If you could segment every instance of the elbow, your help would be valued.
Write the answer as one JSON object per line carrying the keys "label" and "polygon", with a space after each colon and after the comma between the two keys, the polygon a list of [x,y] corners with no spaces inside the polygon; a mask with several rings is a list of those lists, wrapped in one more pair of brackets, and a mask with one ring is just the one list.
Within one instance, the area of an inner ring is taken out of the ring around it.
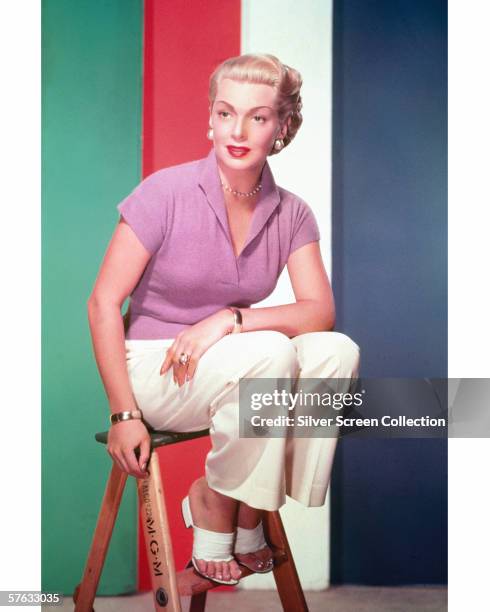
{"label": "elbow", "polygon": [[335,304],[332,299],[331,305],[329,309],[328,310],[328,327],[327,331],[333,331],[335,327],[336,321],[336,311]]}
{"label": "elbow", "polygon": [[329,308],[325,308],[323,303],[321,311],[321,331],[333,331],[335,327],[336,317],[335,306],[332,304]]}
{"label": "elbow", "polygon": [[101,303],[96,294],[92,293],[89,297],[87,301],[87,311],[89,318],[90,318],[92,314],[100,308],[101,304]]}
{"label": "elbow", "polygon": [[92,293],[87,301],[87,315],[90,327],[91,327],[96,319],[97,314],[100,310],[100,304],[96,297]]}
{"label": "elbow", "polygon": [[301,331],[298,331],[295,335],[299,333],[318,332],[316,331],[325,332],[332,331],[335,326],[335,308],[326,308],[324,302],[315,302],[314,308],[310,307],[309,314],[304,320]]}
{"label": "elbow", "polygon": [[299,333],[305,333],[319,331],[324,332],[334,330],[336,319],[335,306],[331,301],[326,307],[325,300],[308,300],[308,306],[304,306],[309,310],[305,310],[305,316],[301,331],[297,331],[295,335]]}
{"label": "elbow", "polygon": [[333,331],[335,327],[336,320],[335,313],[331,313],[327,318],[325,331]]}
{"label": "elbow", "polygon": [[330,313],[327,313],[322,316],[322,320],[321,331],[333,331],[335,327],[335,323],[336,321],[334,312]]}
{"label": "elbow", "polygon": [[94,292],[93,292],[87,300],[87,312],[90,325],[93,321],[97,320],[105,315],[105,313],[117,311],[120,315],[122,303],[121,304],[117,301],[107,296],[102,296]]}

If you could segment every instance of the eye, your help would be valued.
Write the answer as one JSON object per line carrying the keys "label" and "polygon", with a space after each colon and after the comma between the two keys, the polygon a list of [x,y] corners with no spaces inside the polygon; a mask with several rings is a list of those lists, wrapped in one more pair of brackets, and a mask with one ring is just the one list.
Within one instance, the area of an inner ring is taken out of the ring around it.
{"label": "eye", "polygon": [[262,123],[266,121],[266,118],[264,116],[256,115],[252,118],[257,122]]}
{"label": "eye", "polygon": [[218,115],[224,118],[227,118],[230,114],[229,112],[221,110],[222,111],[218,111]]}

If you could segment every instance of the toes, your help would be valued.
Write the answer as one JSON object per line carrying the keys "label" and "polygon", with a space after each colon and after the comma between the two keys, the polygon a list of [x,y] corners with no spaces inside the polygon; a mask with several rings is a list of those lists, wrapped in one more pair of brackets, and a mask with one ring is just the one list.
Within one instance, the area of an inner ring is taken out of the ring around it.
{"label": "toes", "polygon": [[200,572],[208,577],[212,579],[215,578],[219,580],[225,580],[227,581],[233,579],[237,580],[241,578],[242,573],[236,561],[233,560],[228,563],[226,562],[217,562],[200,560],[196,559],[196,562]]}
{"label": "toes", "polygon": [[261,572],[270,570],[273,565],[273,559],[272,552],[268,547],[254,553],[240,554],[236,554],[236,558],[242,563],[243,563],[253,571]]}
{"label": "toes", "polygon": [[219,571],[220,575],[218,577],[218,574],[215,576],[223,580],[230,580],[231,577],[230,572],[229,563],[225,562],[223,562],[216,565],[219,565]]}
{"label": "toes", "polygon": [[237,580],[241,578],[242,572],[237,563],[234,559],[233,561],[232,561],[228,564],[230,573],[232,578]]}
{"label": "toes", "polygon": [[206,574],[207,572],[207,562],[203,560],[200,560],[196,559],[196,563],[198,567],[200,572]]}
{"label": "toes", "polygon": [[214,577],[220,580],[223,580],[223,568],[225,564],[222,562],[215,562],[214,565],[215,569],[214,573]]}
{"label": "toes", "polygon": [[215,576],[216,565],[215,562],[208,561],[207,564],[206,571],[206,575],[207,575],[212,578]]}
{"label": "toes", "polygon": [[254,553],[250,553],[246,555],[245,554],[243,559],[247,565],[250,565],[253,570],[256,571],[260,571],[264,568],[264,564],[262,560],[255,554]]}

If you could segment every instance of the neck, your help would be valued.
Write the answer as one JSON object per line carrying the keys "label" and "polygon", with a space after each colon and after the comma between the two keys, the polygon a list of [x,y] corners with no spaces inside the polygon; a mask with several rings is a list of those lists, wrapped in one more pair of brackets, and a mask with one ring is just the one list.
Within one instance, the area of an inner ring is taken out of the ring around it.
{"label": "neck", "polygon": [[218,163],[218,169],[221,181],[226,185],[232,189],[244,193],[249,193],[257,186],[260,181],[260,177],[262,172],[262,168],[253,168],[249,170],[235,170],[223,167]]}

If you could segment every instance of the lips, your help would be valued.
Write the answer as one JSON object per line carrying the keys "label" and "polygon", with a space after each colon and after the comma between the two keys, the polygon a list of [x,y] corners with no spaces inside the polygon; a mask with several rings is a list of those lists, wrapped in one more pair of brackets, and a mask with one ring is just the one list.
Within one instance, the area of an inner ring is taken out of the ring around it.
{"label": "lips", "polygon": [[227,149],[231,156],[236,157],[244,157],[250,150],[249,148],[245,147],[241,147],[227,146]]}

